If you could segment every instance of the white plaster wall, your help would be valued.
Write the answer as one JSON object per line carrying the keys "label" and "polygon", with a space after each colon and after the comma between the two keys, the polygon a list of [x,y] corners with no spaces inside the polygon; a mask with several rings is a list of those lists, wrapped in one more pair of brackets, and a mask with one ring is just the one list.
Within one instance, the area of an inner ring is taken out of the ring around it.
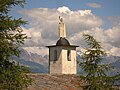
{"label": "white plaster wall", "polygon": [[[56,46],[58,47],[50,47],[50,54],[49,52],[50,56],[49,59],[50,57],[50,74],[62,74],[62,59],[61,61],[62,57],[61,53],[62,47]],[[57,56],[58,60],[56,61],[54,61],[54,50],[57,50]]]}
{"label": "white plaster wall", "polygon": [[68,61],[67,58],[67,50],[66,49],[62,50],[62,74],[76,74],[77,72],[77,70],[76,63],[77,65],[76,60],[76,51],[75,47],[74,50],[72,46],[70,49],[69,47],[69,51],[71,48],[71,61]]}
{"label": "white plaster wall", "polygon": [[[76,64],[77,66],[76,59],[76,48],[74,47],[67,47],[57,46],[55,47],[50,47],[50,52],[49,50],[50,58],[49,56],[50,62],[50,74],[76,74],[77,72],[77,68]],[[68,61],[67,58],[67,50],[71,50],[71,61]],[[57,56],[58,60],[56,61],[54,61],[55,56],[54,58],[54,51],[57,50]]]}

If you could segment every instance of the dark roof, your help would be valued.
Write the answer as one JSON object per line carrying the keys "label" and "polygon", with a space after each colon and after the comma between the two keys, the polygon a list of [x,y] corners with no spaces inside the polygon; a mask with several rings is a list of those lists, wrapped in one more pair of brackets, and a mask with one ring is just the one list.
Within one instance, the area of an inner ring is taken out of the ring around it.
{"label": "dark roof", "polygon": [[[64,45],[63,47],[80,47],[76,45],[71,45],[67,46]],[[58,45],[53,45],[49,46],[45,46],[49,48],[50,47],[56,47]]]}
{"label": "dark roof", "polygon": [[61,38],[57,41],[56,45],[47,46],[45,46],[49,48],[50,47],[62,46],[67,47],[80,47],[76,45],[70,45],[69,41],[65,38],[59,37]]}
{"label": "dark roof", "polygon": [[57,41],[56,46],[70,46],[70,45],[69,41],[65,38],[59,37],[61,38]]}

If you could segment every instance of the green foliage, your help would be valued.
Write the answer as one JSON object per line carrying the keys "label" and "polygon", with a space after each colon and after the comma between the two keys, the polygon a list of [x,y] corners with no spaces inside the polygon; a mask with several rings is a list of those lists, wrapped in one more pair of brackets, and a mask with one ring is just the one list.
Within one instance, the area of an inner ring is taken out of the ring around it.
{"label": "green foliage", "polygon": [[25,2],[25,0],[0,0],[0,13],[4,14],[8,14],[8,13],[12,7],[13,6],[19,5],[23,7],[23,6]]}
{"label": "green foliage", "polygon": [[0,73],[0,90],[23,90],[21,89],[25,88],[30,84],[31,80],[26,73],[30,71],[25,67],[22,67],[18,65],[12,64],[14,63],[6,62],[8,63],[8,67],[3,67],[6,69],[3,69]]}
{"label": "green foliage", "polygon": [[[108,70],[109,72],[112,68],[113,67],[108,64],[102,64],[101,62],[106,54],[106,53],[103,49],[100,44],[100,42],[97,42],[96,39],[92,38],[94,37],[87,34],[82,35],[85,37],[85,40],[88,45],[88,47],[85,51],[82,56],[83,62],[80,63],[81,68],[82,68],[85,73],[85,76],[81,76],[81,77],[85,82],[85,86],[83,86],[84,90],[118,90],[116,86],[115,87],[116,82],[120,78],[120,74],[113,76],[108,76],[107,74]],[[118,81],[117,83],[119,83]]]}
{"label": "green foliage", "polygon": [[24,40],[28,37],[26,35],[21,32],[23,31],[22,28],[19,26],[26,24],[26,22],[20,18],[18,19],[13,19],[13,17],[8,14],[13,5],[14,6],[18,5],[23,6],[24,0],[0,0],[0,90],[21,90],[26,87],[31,83],[31,79],[25,74],[29,72],[29,70],[25,67],[23,67],[18,64],[16,64],[12,57],[15,55],[15,56],[19,56],[20,52],[18,48],[23,44],[24,44]]}

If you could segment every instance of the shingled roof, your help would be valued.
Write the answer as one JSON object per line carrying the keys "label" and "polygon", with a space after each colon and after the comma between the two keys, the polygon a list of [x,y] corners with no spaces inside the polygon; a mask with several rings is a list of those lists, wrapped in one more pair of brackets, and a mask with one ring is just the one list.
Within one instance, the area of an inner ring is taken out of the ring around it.
{"label": "shingled roof", "polygon": [[82,90],[79,86],[80,84],[79,79],[80,79],[78,75],[57,75],[43,74],[31,74],[33,75],[29,75],[33,78],[33,81],[32,86],[31,84],[28,88],[28,90]]}

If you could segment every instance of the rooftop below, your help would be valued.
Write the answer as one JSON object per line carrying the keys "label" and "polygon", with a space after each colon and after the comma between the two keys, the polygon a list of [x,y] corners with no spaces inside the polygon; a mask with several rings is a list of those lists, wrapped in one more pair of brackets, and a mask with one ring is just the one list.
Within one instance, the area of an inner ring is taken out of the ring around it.
{"label": "rooftop below", "polygon": [[80,75],[59,75],[55,74],[57,75],[45,74],[32,74],[30,75],[33,79],[33,81],[32,86],[31,84],[28,88],[28,90],[83,90],[79,87],[80,83],[78,80],[80,79],[79,76]]}

